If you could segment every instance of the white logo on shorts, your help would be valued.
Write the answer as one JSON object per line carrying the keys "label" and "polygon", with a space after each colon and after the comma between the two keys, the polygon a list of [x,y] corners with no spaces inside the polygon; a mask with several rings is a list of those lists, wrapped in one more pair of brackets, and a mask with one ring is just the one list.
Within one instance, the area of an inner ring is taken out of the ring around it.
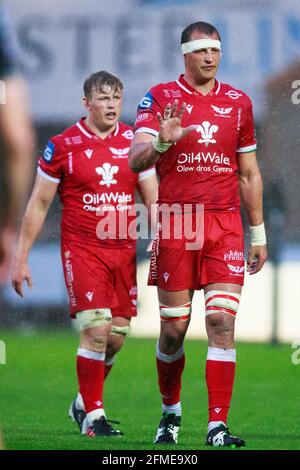
{"label": "white logo on shorts", "polygon": [[244,266],[235,266],[228,264],[227,265],[230,271],[234,273],[236,275],[241,275],[244,271]]}
{"label": "white logo on shorts", "polygon": [[169,273],[165,272],[164,274],[163,272],[164,281],[167,282],[169,278]]}
{"label": "white logo on shorts", "polygon": [[129,292],[129,295],[132,296],[136,296],[138,291],[137,290],[137,286],[133,286],[133,288],[132,286]]}

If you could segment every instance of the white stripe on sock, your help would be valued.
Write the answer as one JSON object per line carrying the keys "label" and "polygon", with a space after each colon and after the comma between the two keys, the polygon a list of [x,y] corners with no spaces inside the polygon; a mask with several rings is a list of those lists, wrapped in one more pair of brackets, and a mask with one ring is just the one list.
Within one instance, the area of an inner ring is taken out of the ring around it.
{"label": "white stripe on sock", "polygon": [[77,353],[78,356],[86,358],[100,361],[104,361],[105,359],[105,353],[101,352],[101,353],[94,351],[89,350],[84,348],[78,348]]}
{"label": "white stripe on sock", "polygon": [[182,414],[182,410],[181,403],[180,401],[177,403],[172,405],[168,405],[162,404],[162,412],[165,413],[170,414],[174,414],[177,416],[181,416]]}
{"label": "white stripe on sock", "polygon": [[212,347],[208,347],[207,360],[221,361],[228,362],[236,362],[236,350],[234,349],[224,349]]}
{"label": "white stripe on sock", "polygon": [[170,363],[175,361],[182,357],[184,353],[184,347],[182,346],[178,351],[171,355],[169,355],[162,353],[159,349],[158,343],[157,341],[156,357],[163,362]]}

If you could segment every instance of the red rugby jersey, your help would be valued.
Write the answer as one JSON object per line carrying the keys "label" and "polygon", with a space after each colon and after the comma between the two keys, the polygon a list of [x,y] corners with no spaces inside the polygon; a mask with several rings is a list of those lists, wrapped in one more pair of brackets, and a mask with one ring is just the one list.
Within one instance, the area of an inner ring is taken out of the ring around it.
{"label": "red rugby jersey", "polygon": [[[153,168],[137,175],[128,167],[128,152],[133,135],[132,128],[124,123],[118,122],[115,130],[103,140],[97,136],[85,125],[84,118],[60,134],[53,137],[48,143],[43,155],[39,160],[38,173],[49,180],[59,184],[58,189],[63,208],[62,221],[62,235],[90,243],[109,245],[133,244],[126,228],[135,220],[134,201],[134,194],[137,183],[155,172]],[[111,225],[98,225],[100,221],[108,220],[109,216]],[[110,231],[109,239],[103,239],[101,233]],[[118,217],[123,214],[123,219]]]}
{"label": "red rugby jersey", "polygon": [[191,132],[162,154],[156,165],[156,169],[160,179],[159,198],[159,203],[193,203],[204,204],[205,209],[212,210],[233,210],[239,208],[240,204],[237,173],[237,160],[241,152],[251,152],[256,150],[256,143],[251,100],[244,92],[216,80],[215,87],[205,96],[191,87],[181,75],[177,81],[155,85],[144,97],[139,104],[135,128],[135,132],[144,132],[157,135],[159,128],[156,112],[163,112],[168,102],[172,103],[175,99],[179,99],[179,106],[185,101],[187,105],[182,120],[182,127],[197,125],[197,129]]}

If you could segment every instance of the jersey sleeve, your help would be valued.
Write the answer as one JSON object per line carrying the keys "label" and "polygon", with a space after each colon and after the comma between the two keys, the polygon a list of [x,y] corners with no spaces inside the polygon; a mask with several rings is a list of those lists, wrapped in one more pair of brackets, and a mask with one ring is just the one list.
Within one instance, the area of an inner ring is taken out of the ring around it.
{"label": "jersey sleeve", "polygon": [[160,105],[152,90],[149,90],[145,95],[140,102],[137,109],[137,116],[134,127],[134,133],[141,132],[148,133],[154,136],[158,135],[159,129],[159,123],[157,117],[157,112],[162,112]]}
{"label": "jersey sleeve", "polygon": [[38,166],[38,173],[45,178],[52,182],[56,183],[60,183],[63,173],[63,166],[64,154],[61,150],[58,144],[55,140],[51,139],[48,142],[43,154],[39,159]]}
{"label": "jersey sleeve", "polygon": [[250,99],[248,98],[246,105],[238,110],[239,114],[238,118],[240,122],[240,127],[239,136],[238,140],[237,153],[243,153],[252,152],[256,150],[257,146],[255,134],[253,113],[252,104]]}

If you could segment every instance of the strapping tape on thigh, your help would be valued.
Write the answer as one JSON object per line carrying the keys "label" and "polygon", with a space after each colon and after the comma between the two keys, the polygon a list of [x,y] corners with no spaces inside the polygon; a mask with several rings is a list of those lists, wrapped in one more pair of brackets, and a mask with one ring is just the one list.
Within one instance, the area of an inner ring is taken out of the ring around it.
{"label": "strapping tape on thigh", "polygon": [[131,327],[129,325],[125,326],[122,326],[112,325],[111,329],[111,333],[109,334],[115,335],[119,335],[126,336],[130,331]]}
{"label": "strapping tape on thigh", "polygon": [[91,328],[102,326],[112,321],[111,309],[107,308],[102,308],[100,309],[94,309],[77,312],[76,317],[78,321],[80,331]]}
{"label": "strapping tape on thigh", "polygon": [[177,307],[172,307],[161,304],[160,305],[160,317],[162,321],[176,321],[183,320],[181,321],[187,320],[190,318],[191,310],[191,302],[189,302],[185,304]]}
{"label": "strapping tape on thigh", "polygon": [[238,310],[240,298],[240,294],[235,293],[226,291],[217,290],[213,291],[208,291],[205,295],[205,311],[206,315],[220,313],[224,313],[235,316]]}

